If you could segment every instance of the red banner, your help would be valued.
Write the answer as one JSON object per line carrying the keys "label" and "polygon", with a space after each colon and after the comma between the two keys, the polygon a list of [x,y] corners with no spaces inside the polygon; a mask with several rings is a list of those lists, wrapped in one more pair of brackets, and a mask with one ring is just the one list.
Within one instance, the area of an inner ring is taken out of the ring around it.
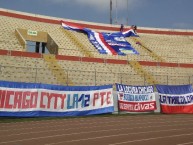
{"label": "red banner", "polygon": [[118,101],[119,105],[119,109],[122,111],[137,112],[141,112],[152,111],[157,109],[156,106],[156,101],[146,102],[132,102]]}
{"label": "red banner", "polygon": [[167,113],[193,113],[193,105],[181,106],[175,106],[161,105],[161,108],[162,112]]}

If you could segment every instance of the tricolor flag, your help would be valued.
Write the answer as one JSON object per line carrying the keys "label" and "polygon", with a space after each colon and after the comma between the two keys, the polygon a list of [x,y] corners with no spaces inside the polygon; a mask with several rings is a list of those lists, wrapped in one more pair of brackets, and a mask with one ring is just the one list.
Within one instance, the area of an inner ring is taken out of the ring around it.
{"label": "tricolor flag", "polygon": [[64,29],[71,30],[79,32],[82,32],[87,34],[89,40],[101,54],[119,55],[134,54],[139,54],[131,45],[130,43],[125,40],[125,37],[135,36],[135,37],[139,36],[131,29],[129,29],[125,31],[121,32],[111,33],[97,32],[87,28],[81,26],[66,22],[62,21],[62,26]]}
{"label": "tricolor flag", "polygon": [[193,90],[192,85],[173,85],[156,85],[156,87],[158,91],[160,99],[161,109],[163,113],[193,113]]}

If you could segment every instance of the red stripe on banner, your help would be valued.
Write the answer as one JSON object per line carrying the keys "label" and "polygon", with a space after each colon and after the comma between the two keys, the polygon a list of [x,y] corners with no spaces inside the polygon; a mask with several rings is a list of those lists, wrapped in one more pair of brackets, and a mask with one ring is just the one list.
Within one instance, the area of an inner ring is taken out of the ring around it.
{"label": "red stripe on banner", "polygon": [[99,35],[99,37],[106,47],[110,50],[113,55],[117,55],[117,53],[112,47],[108,45],[109,44],[105,42],[107,41],[105,41],[103,36],[100,32]]}
{"label": "red stripe on banner", "polygon": [[189,113],[193,114],[193,105],[179,106],[175,106],[161,105],[161,111],[164,113],[172,114],[179,113]]}
{"label": "red stripe on banner", "polygon": [[157,109],[156,105],[156,101],[144,102],[130,102],[118,101],[119,103],[119,110],[123,111],[136,112],[141,112],[152,111]]}
{"label": "red stripe on banner", "polygon": [[61,23],[65,23],[64,24],[69,26],[70,27],[75,27],[77,29],[83,30],[85,28],[79,25],[74,24],[74,23],[63,21],[61,21]]}

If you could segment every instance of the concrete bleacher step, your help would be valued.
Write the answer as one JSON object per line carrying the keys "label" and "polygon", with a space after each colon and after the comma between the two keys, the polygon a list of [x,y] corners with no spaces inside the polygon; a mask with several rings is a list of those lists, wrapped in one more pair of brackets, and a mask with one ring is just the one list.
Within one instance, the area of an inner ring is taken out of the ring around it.
{"label": "concrete bleacher step", "polygon": [[148,54],[150,56],[155,60],[159,62],[166,62],[163,58],[158,55],[153,51],[151,50],[146,46],[145,45],[142,41],[139,41],[139,38],[133,37],[132,36],[132,40],[136,42],[135,43],[141,46]]}
{"label": "concrete bleacher step", "polygon": [[89,57],[94,57],[94,55],[88,50],[86,46],[84,46],[84,43],[83,45],[79,39],[81,38],[77,39],[79,38],[77,38],[68,30],[63,29],[64,34],[69,37],[72,41],[72,43],[74,43],[82,54],[84,54],[84,56]]}
{"label": "concrete bleacher step", "polygon": [[146,71],[145,71],[139,63],[140,62],[134,61],[129,61],[129,64],[132,65],[130,66],[134,68],[134,69],[137,73],[138,74],[145,78],[145,80],[148,84],[152,85],[157,84],[159,83],[152,77],[154,76],[152,76]]}
{"label": "concrete bleacher step", "polygon": [[48,54],[44,54],[43,57],[45,61],[46,62],[48,67],[52,72],[55,77],[56,77],[58,82],[62,85],[67,85],[72,86],[73,84],[73,82],[66,77],[68,77],[67,74],[63,68],[62,70],[62,68],[58,63],[55,57],[55,55]]}

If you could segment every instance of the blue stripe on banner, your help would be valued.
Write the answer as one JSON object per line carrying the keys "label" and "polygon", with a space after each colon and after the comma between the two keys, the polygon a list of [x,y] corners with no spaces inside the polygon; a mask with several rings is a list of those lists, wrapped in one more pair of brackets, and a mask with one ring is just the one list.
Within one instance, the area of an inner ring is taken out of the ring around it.
{"label": "blue stripe on banner", "polygon": [[37,88],[53,90],[66,91],[85,91],[94,90],[105,89],[112,88],[112,85],[95,86],[69,86],[53,85],[48,84],[34,83],[13,82],[5,81],[0,81],[0,87],[15,88],[24,88],[33,89]]}
{"label": "blue stripe on banner", "polygon": [[101,32],[103,33],[93,31],[93,30],[76,25],[68,24],[64,24],[67,22],[62,22],[62,25],[64,29],[76,31],[80,30],[80,32],[86,33],[88,37],[89,40],[98,51],[102,54],[124,55],[129,54],[139,54],[131,45],[128,41],[126,41],[125,37],[135,36],[138,37],[138,35],[131,29],[127,30],[129,31],[124,31],[123,33],[119,32],[111,33]]}
{"label": "blue stripe on banner", "polygon": [[111,107],[107,107],[105,108],[92,110],[84,111],[78,111],[62,112],[56,112],[40,111],[33,111],[17,112],[10,112],[4,111],[0,112],[0,116],[4,116],[7,117],[5,116],[14,117],[57,117],[62,116],[60,117],[65,116],[81,116],[90,115],[99,114],[110,113],[114,112],[114,108],[112,105]]}
{"label": "blue stripe on banner", "polygon": [[119,55],[134,54],[139,54],[131,45],[124,37],[122,33],[118,32],[116,33],[110,33],[112,34],[106,33],[102,33],[103,36],[106,43]]}
{"label": "blue stripe on banner", "polygon": [[183,94],[192,93],[193,91],[193,89],[191,85],[156,85],[157,90],[159,93],[166,94],[176,94],[180,95],[178,94]]}
{"label": "blue stripe on banner", "polygon": [[116,90],[119,92],[123,92],[133,94],[144,94],[153,93],[154,91],[154,87],[152,85],[146,86],[134,86],[130,85],[120,84],[116,83],[115,86],[116,84]]}

